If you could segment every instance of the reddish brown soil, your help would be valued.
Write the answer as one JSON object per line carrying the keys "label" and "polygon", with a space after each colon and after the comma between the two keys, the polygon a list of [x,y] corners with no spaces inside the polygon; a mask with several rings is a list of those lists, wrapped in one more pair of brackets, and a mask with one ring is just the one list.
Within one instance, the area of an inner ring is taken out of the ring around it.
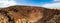
{"label": "reddish brown soil", "polygon": [[[5,19],[4,20],[0,19],[1,20],[0,23],[3,23],[4,22],[4,23],[60,23],[60,20],[59,20],[60,19],[60,10],[57,9],[47,9],[47,8],[43,8],[43,7],[36,7],[36,6],[11,6],[6,8],[3,8],[0,10],[0,16],[3,16],[1,18],[4,17]],[[7,20],[5,20],[7,18]],[[4,21],[2,22],[2,21]]]}

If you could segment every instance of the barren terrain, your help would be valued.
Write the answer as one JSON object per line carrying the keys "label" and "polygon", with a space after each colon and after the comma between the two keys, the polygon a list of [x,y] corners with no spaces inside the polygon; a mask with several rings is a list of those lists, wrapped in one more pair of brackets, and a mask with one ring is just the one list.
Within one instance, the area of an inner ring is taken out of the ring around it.
{"label": "barren terrain", "polygon": [[5,8],[0,9],[0,23],[60,23],[60,10],[56,9],[50,9],[42,7],[30,6],[21,6],[17,5],[19,6],[12,6]]}

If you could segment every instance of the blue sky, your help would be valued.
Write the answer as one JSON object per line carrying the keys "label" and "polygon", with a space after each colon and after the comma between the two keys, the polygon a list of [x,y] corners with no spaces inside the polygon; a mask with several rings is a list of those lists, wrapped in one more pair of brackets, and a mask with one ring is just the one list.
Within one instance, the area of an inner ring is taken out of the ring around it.
{"label": "blue sky", "polygon": [[23,4],[30,5],[37,6],[35,5],[39,6],[47,3],[52,3],[54,1],[52,0],[15,0],[16,3]]}
{"label": "blue sky", "polygon": [[26,5],[37,6],[48,8],[60,8],[60,0],[15,0],[15,2],[21,4]]}
{"label": "blue sky", "polygon": [[0,6],[1,8],[4,7],[2,8],[11,6],[16,5],[23,5],[34,6],[38,6],[48,8],[59,8],[60,10],[60,0],[0,0]]}

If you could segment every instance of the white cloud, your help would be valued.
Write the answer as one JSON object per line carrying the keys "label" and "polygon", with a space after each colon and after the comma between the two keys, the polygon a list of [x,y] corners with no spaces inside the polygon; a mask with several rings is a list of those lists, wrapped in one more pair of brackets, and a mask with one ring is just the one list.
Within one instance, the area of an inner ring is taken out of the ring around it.
{"label": "white cloud", "polygon": [[60,0],[54,0],[54,3],[46,4],[42,5],[42,7],[50,8],[57,9],[55,8],[59,9],[58,8],[60,9]]}
{"label": "white cloud", "polygon": [[60,0],[54,0],[56,3],[56,1],[60,1]]}
{"label": "white cloud", "polygon": [[60,0],[55,0],[52,2],[56,3],[59,2],[60,4]]}
{"label": "white cloud", "polygon": [[43,7],[50,8],[60,8],[60,3],[54,3],[50,4],[44,4]]}
{"label": "white cloud", "polygon": [[0,8],[8,7],[9,6],[16,5],[16,2],[13,0],[0,0]]}

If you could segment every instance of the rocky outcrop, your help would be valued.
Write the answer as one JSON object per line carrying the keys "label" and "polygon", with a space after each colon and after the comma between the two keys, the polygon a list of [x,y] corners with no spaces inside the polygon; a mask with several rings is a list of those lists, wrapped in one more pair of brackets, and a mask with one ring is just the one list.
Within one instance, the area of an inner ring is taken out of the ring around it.
{"label": "rocky outcrop", "polygon": [[56,9],[50,9],[41,7],[31,6],[11,6],[9,7],[0,9],[0,21],[1,19],[0,23],[60,23],[60,19],[59,21],[60,17],[60,10]]}

